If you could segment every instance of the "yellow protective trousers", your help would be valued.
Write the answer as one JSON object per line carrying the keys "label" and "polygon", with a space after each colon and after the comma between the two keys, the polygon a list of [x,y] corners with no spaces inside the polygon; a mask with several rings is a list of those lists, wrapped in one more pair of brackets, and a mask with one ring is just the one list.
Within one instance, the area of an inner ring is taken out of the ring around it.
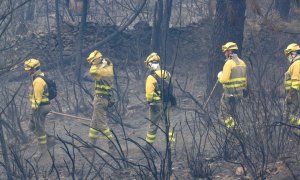
{"label": "yellow protective trousers", "polygon": [[101,131],[104,139],[108,140],[112,138],[113,135],[112,134],[109,127],[107,122],[108,122],[107,112],[108,104],[108,99],[103,97],[99,94],[94,95],[94,99],[93,103],[94,107],[92,119],[90,126],[89,133],[89,137],[92,139],[97,139],[99,136],[99,131]]}
{"label": "yellow protective trousers", "polygon": [[32,112],[32,117],[30,120],[28,125],[30,130],[36,135],[38,139],[40,144],[46,144],[47,142],[47,138],[45,128],[45,120],[47,115],[50,111],[51,109],[50,105],[42,105],[43,106],[39,106],[37,109],[33,109]]}
{"label": "yellow protective trousers", "polygon": [[174,143],[176,141],[174,131],[173,132],[174,127],[171,124],[172,121],[170,120],[171,108],[169,104],[165,104],[164,108],[161,102],[159,102],[153,105],[150,105],[149,112],[149,117],[150,123],[147,134],[146,135],[146,141],[151,144],[155,142],[156,137],[158,128],[159,128],[159,124],[162,123],[164,127],[169,127],[169,131],[168,133],[169,137],[169,141]]}
{"label": "yellow protective trousers", "polygon": [[220,104],[220,114],[219,114],[221,118],[224,122],[225,126],[229,129],[233,128],[237,126],[237,112],[238,114],[237,107],[241,105],[240,104],[242,97],[242,90],[241,92],[234,94],[229,94],[223,93]]}
{"label": "yellow protective trousers", "polygon": [[[291,100],[288,100],[290,101],[289,103],[287,99],[286,97],[285,104],[286,102],[285,115],[286,117],[289,121],[290,125],[299,126],[300,126],[300,91],[296,90],[291,90],[290,94],[291,96]],[[294,134],[300,135],[300,130],[295,128],[294,127],[293,132]]]}

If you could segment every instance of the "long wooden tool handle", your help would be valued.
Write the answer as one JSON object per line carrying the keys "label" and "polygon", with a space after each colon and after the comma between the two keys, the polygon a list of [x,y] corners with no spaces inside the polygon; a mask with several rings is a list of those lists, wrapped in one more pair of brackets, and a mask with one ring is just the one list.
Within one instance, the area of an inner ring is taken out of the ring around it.
{"label": "long wooden tool handle", "polygon": [[82,120],[87,121],[91,122],[90,121],[92,120],[87,118],[75,116],[63,113],[56,112],[54,111],[50,111],[50,113],[63,116],[73,118]]}
{"label": "long wooden tool handle", "polygon": [[203,109],[205,109],[214,91],[218,83],[218,80],[217,80],[212,90],[211,91],[209,96],[203,107],[205,108]]}

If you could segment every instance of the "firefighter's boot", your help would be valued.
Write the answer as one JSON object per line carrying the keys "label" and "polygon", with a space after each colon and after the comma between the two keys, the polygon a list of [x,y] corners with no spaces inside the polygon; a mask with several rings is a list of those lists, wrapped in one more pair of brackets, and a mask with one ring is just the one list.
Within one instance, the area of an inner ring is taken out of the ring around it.
{"label": "firefighter's boot", "polygon": [[109,152],[113,155],[116,155],[117,154],[117,150],[115,144],[111,141],[109,140],[108,142],[107,140]]}
{"label": "firefighter's boot", "polygon": [[34,156],[32,157],[36,160],[38,160],[46,155],[48,150],[47,148],[47,144],[40,144],[39,142],[38,146],[38,150]]}
{"label": "firefighter's boot", "polygon": [[95,146],[97,142],[97,138],[90,138],[90,141],[91,145]]}
{"label": "firefighter's boot", "polygon": [[47,141],[47,149],[49,149],[54,146],[55,146],[56,142],[56,140],[54,136],[48,136]]}
{"label": "firefighter's boot", "polygon": [[156,153],[153,147],[152,148],[152,144],[148,143],[146,143],[144,147],[146,154],[147,157],[148,155],[148,158],[153,158],[151,157],[155,158],[156,154]]}

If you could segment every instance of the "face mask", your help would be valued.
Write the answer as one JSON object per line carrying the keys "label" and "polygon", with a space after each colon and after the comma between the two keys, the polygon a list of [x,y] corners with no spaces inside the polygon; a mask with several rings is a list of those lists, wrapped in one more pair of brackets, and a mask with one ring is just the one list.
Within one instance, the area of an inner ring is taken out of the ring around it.
{"label": "face mask", "polygon": [[159,67],[159,63],[150,63],[150,70],[157,70]]}
{"label": "face mask", "polygon": [[288,61],[291,63],[292,63],[296,56],[297,55],[293,52],[287,56]]}

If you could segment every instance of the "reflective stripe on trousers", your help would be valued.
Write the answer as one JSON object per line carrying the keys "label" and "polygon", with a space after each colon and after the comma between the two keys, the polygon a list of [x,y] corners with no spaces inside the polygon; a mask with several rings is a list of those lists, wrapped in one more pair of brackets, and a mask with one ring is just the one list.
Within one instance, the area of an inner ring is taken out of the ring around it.
{"label": "reflective stripe on trousers", "polygon": [[47,142],[47,135],[46,134],[42,136],[39,136],[38,138],[39,144],[46,144]]}
{"label": "reflective stripe on trousers", "polygon": [[224,122],[225,124],[228,129],[233,128],[236,126],[236,121],[232,118],[234,117],[229,116],[231,117],[225,119]]}
{"label": "reflective stripe on trousers", "polygon": [[[95,139],[99,138],[99,132],[101,132],[93,128],[89,128],[89,137],[93,139]],[[112,138],[113,136],[109,128],[102,131],[102,133],[103,139],[108,140]]]}
{"label": "reflective stripe on trousers", "polygon": [[[156,134],[151,134],[147,133],[146,137],[146,141],[149,143],[154,143],[156,138]],[[174,136],[174,132],[169,132],[169,141],[172,142],[176,142],[176,138]]]}
{"label": "reflective stripe on trousers", "polygon": [[[162,109],[162,105],[160,101],[159,103],[150,106],[149,111],[149,115],[150,123],[147,134],[146,133],[146,138],[145,140],[149,143],[154,143],[156,138],[158,127],[160,123],[162,123],[163,127],[165,125],[164,118],[166,118]],[[170,104],[168,104],[165,110],[165,113],[168,114],[167,119],[168,123],[167,121],[170,130],[173,128],[171,124],[172,120],[172,116],[170,116]],[[174,132],[172,131],[169,131],[169,141],[171,142],[175,142],[176,140],[174,136]],[[162,122],[160,122],[161,120]]]}
{"label": "reflective stripe on trousers", "polygon": [[146,141],[149,143],[154,143],[155,142],[156,134],[153,134],[147,133],[146,137]]}
{"label": "reflective stripe on trousers", "polygon": [[224,122],[226,127],[228,128],[232,128],[236,126],[237,124],[237,122],[235,118],[233,118],[238,116],[237,108],[240,104],[240,103],[242,96],[242,92],[238,93],[240,94],[231,95],[233,94],[227,94],[223,93],[220,104],[220,117]]}
{"label": "reflective stripe on trousers", "polygon": [[107,120],[108,122],[107,114],[107,110],[108,102],[107,98],[100,97],[102,96],[100,95],[96,95],[94,96],[93,107],[93,113],[92,120],[90,126],[89,137],[94,138],[94,139],[99,137],[98,136],[99,131],[101,131],[107,136],[104,136],[105,139],[110,138],[112,138],[112,134],[109,127],[108,128]]}

